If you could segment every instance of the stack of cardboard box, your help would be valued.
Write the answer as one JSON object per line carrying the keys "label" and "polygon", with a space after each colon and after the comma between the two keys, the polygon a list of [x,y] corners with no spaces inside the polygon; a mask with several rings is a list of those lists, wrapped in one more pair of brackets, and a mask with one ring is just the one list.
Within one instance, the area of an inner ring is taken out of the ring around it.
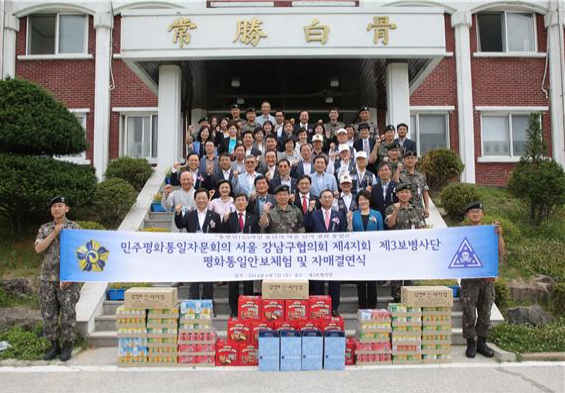
{"label": "stack of cardboard box", "polygon": [[147,342],[148,348],[148,364],[152,366],[158,365],[167,366],[171,366],[177,364],[177,342],[178,326],[179,310],[177,306],[164,309],[157,309],[153,308],[148,310],[147,328],[148,334]]}
{"label": "stack of cardboard box", "polygon": [[358,341],[355,349],[356,363],[360,365],[369,364],[392,364],[392,357],[391,359],[392,350],[390,340],[390,333],[392,332],[391,319],[391,315],[388,310],[380,309],[374,309],[372,310],[358,310],[357,316],[360,328],[358,332]]}
{"label": "stack of cardboard box", "polygon": [[421,347],[422,343],[422,323],[421,319],[422,315],[421,308],[417,307],[408,307],[402,304],[396,303],[390,303],[387,308],[391,312],[392,324],[392,346],[393,364],[422,364],[422,358]]}
{"label": "stack of cardboard box", "polygon": [[207,366],[214,366],[216,354],[216,335],[213,329],[212,321],[213,311],[213,300],[186,300],[181,302],[178,336],[178,356],[177,361],[179,365],[200,367]]}
{"label": "stack of cardboard box", "polygon": [[145,365],[147,362],[147,355],[148,351],[147,346],[146,310],[137,308],[129,309],[124,305],[120,305],[116,311],[116,325],[118,333],[118,366],[134,366]]}

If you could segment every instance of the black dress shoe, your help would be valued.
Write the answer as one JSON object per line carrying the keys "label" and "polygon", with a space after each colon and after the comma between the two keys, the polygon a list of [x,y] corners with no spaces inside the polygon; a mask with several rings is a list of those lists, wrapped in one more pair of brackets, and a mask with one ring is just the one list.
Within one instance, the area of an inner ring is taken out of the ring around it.
{"label": "black dress shoe", "polygon": [[332,310],[332,317],[340,317],[340,313],[336,310]]}
{"label": "black dress shoe", "polygon": [[238,316],[238,314],[234,312],[233,311],[230,315],[230,318],[237,318]]}

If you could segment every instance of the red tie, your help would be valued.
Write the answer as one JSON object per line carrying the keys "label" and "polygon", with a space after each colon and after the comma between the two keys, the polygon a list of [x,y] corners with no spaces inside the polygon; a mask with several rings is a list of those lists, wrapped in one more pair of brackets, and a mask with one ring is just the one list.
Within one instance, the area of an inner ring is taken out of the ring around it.
{"label": "red tie", "polygon": [[244,213],[239,213],[239,227],[241,232],[243,232],[244,227],[243,214]]}
{"label": "red tie", "polygon": [[330,223],[330,211],[325,211],[325,220],[326,230],[329,231]]}
{"label": "red tie", "polygon": [[303,196],[302,205],[303,213],[306,214],[308,207],[307,203],[306,196]]}

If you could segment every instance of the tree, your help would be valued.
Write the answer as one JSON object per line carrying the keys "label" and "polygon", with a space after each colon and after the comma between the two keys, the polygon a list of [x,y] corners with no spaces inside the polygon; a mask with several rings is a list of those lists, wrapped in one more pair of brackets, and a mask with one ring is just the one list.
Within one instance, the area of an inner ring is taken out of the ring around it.
{"label": "tree", "polygon": [[550,214],[565,204],[565,173],[562,166],[554,160],[544,157],[547,146],[543,139],[543,135],[538,113],[533,113],[530,117],[527,132],[527,139],[526,152],[513,172],[508,185],[509,191],[516,197],[520,199],[528,206],[530,222],[537,226],[543,221],[549,218]]}
{"label": "tree", "polygon": [[12,78],[0,81],[0,215],[10,221],[17,232],[25,229],[33,216],[46,212],[49,200],[57,195],[66,195],[74,207],[90,205],[96,185],[96,178],[93,168],[56,160],[52,156],[80,153],[86,149],[85,133],[76,117],[46,91],[28,81]]}

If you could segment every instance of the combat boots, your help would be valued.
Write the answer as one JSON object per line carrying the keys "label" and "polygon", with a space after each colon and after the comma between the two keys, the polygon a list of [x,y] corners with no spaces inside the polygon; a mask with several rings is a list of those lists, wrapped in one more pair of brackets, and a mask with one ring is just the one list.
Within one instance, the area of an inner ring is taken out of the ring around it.
{"label": "combat boots", "polygon": [[66,361],[70,359],[72,354],[73,347],[73,343],[71,342],[65,342],[63,345],[60,356],[60,360],[62,361]]}
{"label": "combat boots", "polygon": [[59,344],[57,340],[53,340],[52,342],[51,340],[51,346],[45,353],[43,357],[43,359],[47,361],[55,359],[60,352],[60,349]]}
{"label": "combat boots", "polygon": [[494,351],[486,345],[486,338],[482,337],[478,337],[478,339],[476,351],[484,356],[489,358],[494,356]]}
{"label": "combat boots", "polygon": [[474,338],[469,338],[471,339],[467,339],[467,348],[465,353],[468,358],[473,358],[476,356],[477,346]]}

